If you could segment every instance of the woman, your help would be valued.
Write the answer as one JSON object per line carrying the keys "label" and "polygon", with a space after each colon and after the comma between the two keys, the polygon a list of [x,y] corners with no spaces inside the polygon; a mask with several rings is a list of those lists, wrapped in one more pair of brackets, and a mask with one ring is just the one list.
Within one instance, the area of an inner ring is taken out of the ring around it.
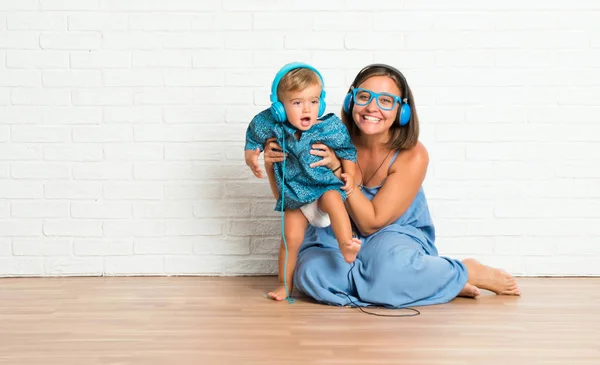
{"label": "woman", "polygon": [[[335,305],[379,305],[398,307],[439,304],[447,302],[458,296],[475,297],[479,295],[479,288],[489,290],[498,294],[521,295],[515,279],[505,271],[485,266],[473,259],[459,260],[439,256],[435,244],[435,232],[422,186],[429,160],[426,148],[418,141],[419,123],[412,93],[403,75],[389,65],[375,64],[366,67],[358,73],[345,99],[342,115],[358,154],[358,171],[354,177],[336,172],[337,176],[348,183],[346,207],[356,227],[356,233],[362,242],[357,258],[352,264],[344,261],[330,227],[322,228],[308,227],[299,255],[294,281],[296,288],[320,302]],[[332,168],[339,166],[340,162],[333,151],[318,143],[310,153],[324,157],[318,164]],[[283,160],[282,154],[271,150],[277,144],[272,141],[265,154],[265,168],[272,171],[272,164]]]}

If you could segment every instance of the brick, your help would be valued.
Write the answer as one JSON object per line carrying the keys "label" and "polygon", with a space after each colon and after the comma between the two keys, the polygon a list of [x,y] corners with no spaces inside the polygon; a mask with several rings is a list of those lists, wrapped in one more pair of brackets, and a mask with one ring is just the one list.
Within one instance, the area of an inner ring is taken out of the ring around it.
{"label": "brick", "polygon": [[142,237],[161,237],[165,235],[165,224],[163,220],[155,220],[145,219],[143,220],[107,220],[102,223],[103,232],[103,236],[107,238],[112,238],[114,237],[119,238]]}
{"label": "brick", "polygon": [[99,0],[101,9],[108,11],[150,11],[154,12],[177,11],[213,11],[221,9],[221,0],[205,0],[200,2],[193,0],[148,1],[146,0]]}
{"label": "brick", "polygon": [[161,123],[163,120],[163,112],[161,107],[147,105],[149,106],[106,106],[102,107],[103,113],[103,121],[106,123],[117,123],[121,124],[126,123]]}
{"label": "brick", "polygon": [[0,49],[28,50],[39,50],[40,46],[39,35],[37,31],[19,31],[17,32],[6,32],[0,33]]}
{"label": "brick", "polygon": [[9,258],[0,258],[0,276],[39,276],[44,274],[44,259],[40,257],[11,257]]}
{"label": "brick", "polygon": [[73,253],[77,256],[105,256],[128,255],[133,255],[133,239],[117,239],[113,238],[109,239],[95,238],[75,238],[73,244]]}
{"label": "brick", "polygon": [[49,257],[44,260],[45,274],[52,276],[97,276],[103,274],[103,258],[64,257]]}
{"label": "brick", "polygon": [[21,87],[11,89],[11,101],[13,105],[28,105],[35,106],[40,105],[57,106],[70,104],[71,94],[69,90],[56,89],[28,88]]}
{"label": "brick", "polygon": [[188,255],[193,254],[194,244],[199,239],[196,237],[170,237],[166,238],[134,238],[134,249],[136,255]]}
{"label": "brick", "polygon": [[45,237],[43,238],[17,238],[13,240],[13,254],[17,256],[69,256],[73,251],[73,245],[71,239],[67,238],[57,238]]}
{"label": "brick", "polygon": [[132,208],[130,203],[124,202],[118,202],[97,201],[93,202],[72,202],[70,208],[72,218],[95,219],[122,219],[131,218],[132,214]]}
{"label": "brick", "polygon": [[[141,50],[132,52],[132,67],[149,68],[162,68],[164,67],[173,68],[177,67],[186,68],[192,67],[193,52],[185,52],[180,50],[172,51],[145,51]],[[214,59],[211,57],[204,57],[208,60]]]}
{"label": "brick", "polygon": [[65,52],[61,51],[43,50],[45,51],[27,50],[9,50],[6,54],[6,64],[7,68],[43,69],[67,69],[69,66],[69,54]]}
{"label": "brick", "polygon": [[221,86],[225,85],[225,73],[221,70],[208,69],[190,70],[184,70],[175,69],[171,70],[167,70],[163,73],[164,81],[164,85],[168,87],[189,87],[193,86],[202,87]]}
{"label": "brick", "polygon": [[41,152],[41,148],[42,147],[23,143],[12,143],[8,144],[0,144],[0,160],[21,161],[33,160],[37,160],[41,159],[42,154]]}
{"label": "brick", "polygon": [[41,201],[43,200],[35,201],[17,201],[15,200],[11,202],[11,216],[15,218],[68,218],[70,209],[69,207],[69,203],[64,201]]}
{"label": "brick", "polygon": [[[132,87],[139,86],[146,87],[159,86],[163,85],[163,75],[159,72],[155,70],[139,69],[133,70],[107,70],[103,72],[103,80],[104,86],[117,88],[124,87]],[[127,96],[131,101],[131,96]]]}
{"label": "brick", "polygon": [[73,105],[90,106],[108,106],[131,105],[133,102],[133,90],[126,88],[120,88],[116,87],[114,88],[90,89],[75,89],[72,93],[72,101]]}
{"label": "brick", "polygon": [[102,72],[98,71],[90,71],[73,70],[69,71],[44,71],[42,78],[43,85],[47,87],[70,87],[77,88],[98,87],[102,87]]}
{"label": "brick", "polygon": [[87,33],[77,33],[72,32],[68,33],[44,33],[40,35],[39,47],[43,49],[66,50],[95,50],[100,48],[101,38],[99,34]]}
{"label": "brick", "polygon": [[4,0],[0,2],[0,10],[6,11],[25,10],[39,10],[39,0],[23,0],[16,2],[8,0]]}
{"label": "brick", "polygon": [[193,204],[189,202],[182,202],[162,201],[160,202],[137,202],[133,204],[133,216],[136,218],[146,219],[147,218],[151,219],[160,218],[181,219],[192,218],[194,210]]}
{"label": "brick", "polygon": [[169,274],[191,274],[214,275],[243,275],[272,274],[276,272],[277,264],[277,259],[259,258],[254,258],[246,256],[238,257],[225,256],[217,257],[204,256],[202,257],[167,257],[165,260],[165,272]]}
{"label": "brick", "polygon": [[[306,49],[320,49],[335,50],[344,49],[345,45],[344,34],[339,32],[315,32],[311,33],[299,32],[289,32],[285,34],[284,43],[284,49],[291,49],[299,50]],[[349,49],[354,49],[351,47],[346,47]]]}
{"label": "brick", "polygon": [[94,10],[98,9],[98,0],[40,0],[40,4],[41,10],[79,10]]}
{"label": "brick", "polygon": [[164,183],[164,198],[170,200],[179,200],[200,199],[220,197],[222,194],[223,186],[221,183],[211,182],[196,182],[192,183],[170,182]]}
{"label": "brick", "polygon": [[187,14],[157,13],[156,14],[150,13],[135,13],[129,16],[129,29],[136,31],[189,31],[191,28],[191,15]]}
{"label": "brick", "polygon": [[[10,201],[6,200],[0,200],[0,218],[8,218],[11,214]],[[3,248],[0,248],[0,252],[2,249]],[[3,241],[1,240],[0,240],[1,243]]]}
{"label": "brick", "polygon": [[28,30],[55,31],[66,30],[67,21],[65,16],[61,14],[57,14],[40,12],[19,12],[11,14],[6,20],[7,22],[7,30],[17,30],[21,31]]}
{"label": "brick", "polygon": [[41,109],[42,119],[42,123],[50,125],[79,124],[99,124],[102,119],[103,112],[101,107],[95,106],[67,106],[63,107],[57,106],[49,106]]}
{"label": "brick", "polygon": [[221,217],[226,218],[233,218],[250,217],[250,213],[251,203],[246,200],[227,200],[217,199],[209,200],[203,200],[194,202],[194,216],[201,218],[210,218],[212,217],[217,218]]}
{"label": "brick", "polygon": [[4,179],[0,181],[0,198],[17,199],[26,199],[41,198],[43,193],[44,184],[40,182],[14,181],[9,181]]}
{"label": "brick", "polygon": [[127,161],[162,160],[163,156],[163,145],[156,143],[143,144],[141,143],[104,143],[104,158],[108,161]]}
{"label": "brick", "polygon": [[102,183],[98,182],[82,182],[60,181],[50,181],[43,184],[44,197],[50,199],[61,199],[84,200],[90,200],[102,198]]}
{"label": "brick", "polygon": [[0,128],[0,141],[8,141],[11,127],[7,124],[17,124],[21,125],[28,124],[40,124],[42,121],[43,107],[17,106],[0,106],[0,121],[4,126]]}
{"label": "brick", "polygon": [[229,31],[225,36],[225,48],[228,49],[239,50],[237,49],[246,50],[275,50],[284,48],[284,35],[278,32],[252,31],[254,32]]}
{"label": "brick", "polygon": [[97,220],[84,220],[80,219],[76,220],[69,220],[66,219],[62,220],[45,220],[43,226],[43,232],[45,236],[70,237],[102,237],[102,222]]}
{"label": "brick", "polygon": [[246,255],[250,254],[250,239],[246,237],[234,237],[228,238],[214,237],[199,237],[194,244],[194,253],[200,255]]}
{"label": "brick", "polygon": [[74,161],[79,162],[94,161],[98,161],[102,160],[103,153],[102,152],[102,146],[98,145],[80,144],[70,144],[68,145],[47,145],[43,147],[43,159],[47,161]]}
{"label": "brick", "polygon": [[103,189],[103,196],[107,199],[129,199],[152,200],[162,199],[162,185],[157,183],[131,182],[112,182],[110,183],[105,183]]}
{"label": "brick", "polygon": [[254,13],[252,19],[252,29],[257,30],[286,31],[290,30],[303,31],[310,31],[312,28],[312,22],[308,21],[299,21],[297,13],[283,13],[279,12],[275,13],[271,12],[258,13]]}
{"label": "brick", "polygon": [[3,257],[10,256],[12,256],[12,246],[11,239],[8,237],[4,238],[0,238],[0,265],[3,261]]}
{"label": "brick", "polygon": [[73,142],[127,142],[133,140],[133,131],[132,127],[125,125],[122,126],[118,125],[102,125],[100,126],[89,126],[73,127],[72,132],[72,138]]}
{"label": "brick", "polygon": [[223,222],[212,219],[168,219],[165,224],[165,234],[168,236],[211,236],[220,235],[223,231]]}
{"label": "brick", "polygon": [[15,179],[68,179],[70,176],[70,169],[68,164],[51,162],[16,162],[11,164],[10,169],[11,177]]}
{"label": "brick", "polygon": [[252,22],[253,14],[240,12],[205,12],[203,13],[193,14],[191,21],[191,31],[210,31],[233,30],[248,30],[252,29],[253,20]]}
{"label": "brick", "polygon": [[14,125],[10,127],[10,137],[12,142],[29,142],[36,143],[59,142],[66,142],[70,140],[70,132],[68,128],[64,127],[37,126],[21,125]]}
{"label": "brick", "polygon": [[193,143],[169,143],[165,144],[164,157],[166,161],[193,161],[197,160],[204,161],[219,161],[223,159],[223,153],[219,147],[219,143],[213,143],[207,142],[200,145]]}
{"label": "brick", "polygon": [[100,50],[102,51],[93,50],[90,52],[74,52],[70,54],[70,67],[73,69],[94,69],[105,68],[109,69],[116,68],[129,68],[131,64],[131,55],[129,51]]}
{"label": "brick", "polygon": [[124,31],[128,30],[129,25],[128,14],[110,13],[101,13],[97,11],[89,14],[83,13],[68,14],[68,29],[71,31]]}
{"label": "brick", "polygon": [[104,259],[104,270],[107,275],[112,275],[119,276],[124,275],[147,274],[155,274],[164,272],[164,259],[161,257],[148,257],[133,256],[129,257],[108,257]]}

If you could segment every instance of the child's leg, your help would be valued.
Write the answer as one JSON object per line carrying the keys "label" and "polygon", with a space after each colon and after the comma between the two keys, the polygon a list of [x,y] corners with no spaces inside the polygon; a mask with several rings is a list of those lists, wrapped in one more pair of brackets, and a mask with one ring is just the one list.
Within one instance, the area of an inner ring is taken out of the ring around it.
{"label": "child's leg", "polygon": [[353,238],[352,233],[352,228],[349,216],[346,210],[340,193],[334,190],[329,190],[320,197],[319,202],[319,208],[324,212],[328,214],[330,218],[333,231],[339,244],[344,259],[349,263],[354,262],[359,251],[361,242],[358,238]]}
{"label": "child's leg", "polygon": [[[306,218],[299,208],[294,210],[285,210],[284,215],[284,231],[287,247],[287,264],[285,264],[286,253],[283,238],[280,245],[278,265],[279,263],[279,268],[278,273],[279,287],[273,291],[268,293],[269,297],[279,301],[285,299],[287,295],[291,295],[292,289],[293,274],[296,266],[298,251],[303,241],[308,222]],[[284,277],[288,288],[289,293],[286,293],[286,289],[284,283]]]}

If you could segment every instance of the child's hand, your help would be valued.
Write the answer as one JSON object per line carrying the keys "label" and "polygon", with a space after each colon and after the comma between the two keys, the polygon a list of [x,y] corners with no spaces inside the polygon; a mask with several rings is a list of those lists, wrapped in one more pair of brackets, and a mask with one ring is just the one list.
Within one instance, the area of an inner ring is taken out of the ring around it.
{"label": "child's hand", "polygon": [[343,187],[341,187],[341,189],[348,192],[350,190],[355,186],[355,180],[353,175],[345,172],[341,174],[341,178],[344,183],[345,183]]}
{"label": "child's hand", "polygon": [[258,159],[258,158],[260,154],[260,148],[257,147],[255,150],[245,150],[245,161],[247,165],[248,165],[256,177],[261,178],[263,177],[263,173],[259,166]]}

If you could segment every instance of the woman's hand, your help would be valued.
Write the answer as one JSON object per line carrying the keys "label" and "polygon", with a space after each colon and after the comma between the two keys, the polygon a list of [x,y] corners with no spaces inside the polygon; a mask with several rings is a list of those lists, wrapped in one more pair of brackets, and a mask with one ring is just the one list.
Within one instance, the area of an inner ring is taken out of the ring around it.
{"label": "woman's hand", "polygon": [[264,146],[264,162],[266,168],[272,168],[273,163],[280,162],[284,160],[286,156],[284,155],[283,150],[280,145],[276,142],[276,138],[271,138],[267,140]]}
{"label": "woman's hand", "polygon": [[319,166],[325,166],[331,170],[335,169],[341,165],[341,161],[337,157],[334,151],[326,145],[319,143],[311,145],[312,149],[310,151],[311,155],[320,156],[323,158],[321,160],[310,164],[311,168]]}

